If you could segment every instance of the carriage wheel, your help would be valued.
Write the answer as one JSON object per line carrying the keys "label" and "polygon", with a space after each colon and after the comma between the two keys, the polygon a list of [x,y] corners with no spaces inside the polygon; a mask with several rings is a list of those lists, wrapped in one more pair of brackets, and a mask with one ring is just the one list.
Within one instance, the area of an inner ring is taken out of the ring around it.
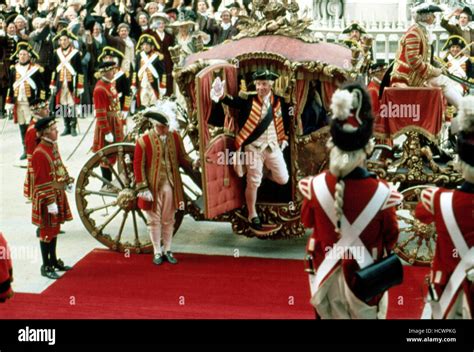
{"label": "carriage wheel", "polygon": [[436,241],[436,232],[433,224],[425,224],[414,218],[414,212],[416,206],[420,200],[421,191],[431,186],[421,185],[423,186],[416,186],[405,189],[402,193],[404,197],[404,201],[397,211],[397,215],[400,229],[400,233],[399,238],[394,250],[397,255],[404,260],[413,265],[420,266],[429,266],[434,256]]}
{"label": "carriage wheel", "polygon": [[[154,251],[148,234],[144,212],[137,207],[137,193],[133,168],[134,143],[118,143],[106,147],[94,154],[85,164],[82,168],[76,183],[76,205],[82,222],[90,234],[107,247],[115,251],[123,252],[128,251],[136,253],[150,253]],[[100,164],[107,164],[112,172],[112,181],[110,182],[101,176]],[[181,224],[185,212],[180,211],[176,212],[175,233]],[[110,161],[111,157],[117,159],[113,165]]]}

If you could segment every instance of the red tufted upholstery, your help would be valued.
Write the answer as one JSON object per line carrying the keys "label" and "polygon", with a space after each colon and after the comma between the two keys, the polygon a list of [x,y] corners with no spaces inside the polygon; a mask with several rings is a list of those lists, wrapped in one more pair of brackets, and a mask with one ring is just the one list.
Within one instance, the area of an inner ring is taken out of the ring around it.
{"label": "red tufted upholstery", "polygon": [[237,176],[232,165],[227,158],[235,149],[234,138],[224,135],[220,135],[211,141],[207,148],[205,155],[204,171],[206,182],[204,192],[206,193],[205,216],[210,219],[218,215],[242,206],[244,200],[242,179]]}

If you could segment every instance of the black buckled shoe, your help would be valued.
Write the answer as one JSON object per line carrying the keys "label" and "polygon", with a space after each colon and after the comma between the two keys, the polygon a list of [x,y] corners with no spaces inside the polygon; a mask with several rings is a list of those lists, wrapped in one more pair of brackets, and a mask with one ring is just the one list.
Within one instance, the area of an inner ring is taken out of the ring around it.
{"label": "black buckled shoe", "polygon": [[77,136],[77,132],[76,127],[71,127],[71,135],[72,137],[76,137]]}
{"label": "black buckled shoe", "polygon": [[169,251],[164,254],[164,255],[167,261],[171,264],[177,264],[178,262],[178,260],[174,257],[172,252],[170,251]]}
{"label": "black buckled shoe", "polygon": [[250,221],[250,227],[255,230],[257,231],[261,231],[263,230],[263,226],[262,226],[260,218],[257,216],[258,217],[253,217]]}
{"label": "black buckled shoe", "polygon": [[26,153],[23,153],[20,157],[20,158],[18,159],[23,160],[27,159],[27,157]]}
{"label": "black buckled shoe", "polygon": [[162,264],[163,260],[163,256],[160,254],[155,254],[153,259],[153,263],[156,265],[158,265]]}
{"label": "black buckled shoe", "polygon": [[54,270],[54,268],[47,266],[42,265],[41,268],[41,275],[50,279],[59,279],[60,277]]}
{"label": "black buckled shoe", "polygon": [[68,271],[72,269],[72,267],[68,266],[67,267],[61,259],[58,259],[56,263],[52,267],[58,271]]}
{"label": "black buckled shoe", "polygon": [[68,128],[66,127],[64,131],[59,135],[62,136],[66,136],[71,134],[71,132],[70,128]]}

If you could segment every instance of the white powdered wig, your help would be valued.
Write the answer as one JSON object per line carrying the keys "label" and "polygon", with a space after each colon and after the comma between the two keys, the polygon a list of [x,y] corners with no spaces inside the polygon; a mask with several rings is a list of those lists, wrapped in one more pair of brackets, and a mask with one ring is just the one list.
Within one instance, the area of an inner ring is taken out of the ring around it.
{"label": "white powdered wig", "polygon": [[[362,93],[359,89],[354,89],[351,93],[347,90],[338,90],[332,96],[330,108],[333,114],[331,118],[341,121],[346,121],[351,114],[351,110],[354,109],[356,110],[354,117],[358,122],[359,124],[363,124],[359,117],[359,114],[362,106],[362,102],[363,98]],[[351,132],[357,130],[357,128],[346,122],[342,127],[344,131]]]}
{"label": "white powdered wig", "polygon": [[342,178],[346,176],[358,166],[363,166],[367,156],[371,154],[374,148],[375,144],[373,140],[370,140],[364,148],[349,152],[339,149],[333,142],[331,137],[328,141],[327,146],[330,150],[329,163],[330,161],[329,169],[331,173],[338,178],[335,188],[334,200],[335,199],[334,204],[337,222],[335,228],[336,233],[340,233],[340,227],[341,223],[340,221],[343,215],[344,198],[345,184]]}
{"label": "white powdered wig", "polygon": [[168,121],[169,131],[171,132],[179,130],[179,126],[177,116],[178,111],[177,106],[175,102],[169,99],[159,99],[155,105],[146,110],[147,113],[148,111],[158,113],[166,117]]}
{"label": "white powdered wig", "polygon": [[353,96],[350,91],[344,90],[339,89],[335,91],[332,97],[330,108],[333,114],[333,118],[342,121],[348,120],[353,103]]}
{"label": "white powdered wig", "polygon": [[474,132],[474,96],[467,96],[462,98],[458,115],[459,123],[460,130],[467,132]]}

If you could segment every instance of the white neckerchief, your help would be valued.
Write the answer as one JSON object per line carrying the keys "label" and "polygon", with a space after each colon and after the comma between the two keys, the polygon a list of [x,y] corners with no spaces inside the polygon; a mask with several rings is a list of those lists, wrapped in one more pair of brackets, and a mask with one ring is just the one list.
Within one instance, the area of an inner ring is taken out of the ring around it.
{"label": "white neckerchief", "polygon": [[156,32],[158,35],[161,41],[163,41],[165,36],[165,32],[156,31]]}
{"label": "white neckerchief", "polygon": [[94,40],[100,44],[102,44],[103,40],[102,35],[97,36],[99,37],[94,37]]}
{"label": "white neckerchief", "polygon": [[11,35],[7,34],[8,38],[10,38],[16,41],[18,41],[18,36],[16,35]]}
{"label": "white neckerchief", "polygon": [[471,31],[469,30],[473,29],[473,25],[470,21],[466,26],[463,26],[459,24],[460,29],[463,31]]}
{"label": "white neckerchief", "polygon": [[221,23],[221,28],[222,26],[223,30],[228,30],[232,24],[233,23]]}
{"label": "white neckerchief", "polygon": [[435,37],[433,34],[433,25],[430,25],[424,22],[417,22],[418,24],[423,30],[426,34],[428,42],[431,45],[435,39]]}
{"label": "white neckerchief", "polygon": [[161,135],[159,136],[162,142],[165,143],[167,138],[167,137],[166,133],[165,135]]}

